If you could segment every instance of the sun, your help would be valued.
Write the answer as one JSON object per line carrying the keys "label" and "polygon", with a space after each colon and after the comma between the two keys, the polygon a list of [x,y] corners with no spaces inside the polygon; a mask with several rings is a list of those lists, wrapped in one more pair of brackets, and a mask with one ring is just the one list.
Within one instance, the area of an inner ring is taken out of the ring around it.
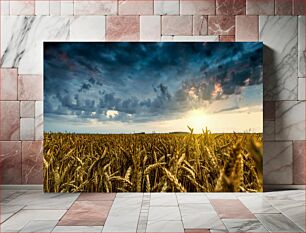
{"label": "sun", "polygon": [[192,128],[193,128],[195,133],[201,133],[202,131],[203,128],[204,130],[207,125],[208,118],[207,115],[204,110],[200,109],[195,109],[190,111],[187,114],[187,125]]}

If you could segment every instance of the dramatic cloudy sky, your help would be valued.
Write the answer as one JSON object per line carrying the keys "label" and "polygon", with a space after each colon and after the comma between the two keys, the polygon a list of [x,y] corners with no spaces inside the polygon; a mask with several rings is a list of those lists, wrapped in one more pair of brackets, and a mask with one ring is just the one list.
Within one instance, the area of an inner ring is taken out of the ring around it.
{"label": "dramatic cloudy sky", "polygon": [[214,132],[240,132],[251,131],[262,132],[262,43],[176,43],[172,42],[156,43],[99,43],[89,42],[85,43],[49,42],[44,44],[44,97],[45,131],[60,132],[93,133],[110,133],[157,132],[187,131],[187,124],[199,132],[206,126]]}

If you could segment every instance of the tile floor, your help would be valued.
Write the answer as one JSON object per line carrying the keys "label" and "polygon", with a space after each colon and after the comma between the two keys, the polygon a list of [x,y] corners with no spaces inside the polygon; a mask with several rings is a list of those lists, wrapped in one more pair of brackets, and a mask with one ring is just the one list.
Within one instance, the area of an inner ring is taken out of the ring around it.
{"label": "tile floor", "polygon": [[260,193],[139,193],[123,193],[113,194],[93,193],[71,194],[44,193],[39,190],[11,190],[5,189],[0,192],[1,203],[0,207],[1,219],[0,232],[179,232],[196,232],[200,233],[209,232],[305,232],[305,191],[301,190]]}

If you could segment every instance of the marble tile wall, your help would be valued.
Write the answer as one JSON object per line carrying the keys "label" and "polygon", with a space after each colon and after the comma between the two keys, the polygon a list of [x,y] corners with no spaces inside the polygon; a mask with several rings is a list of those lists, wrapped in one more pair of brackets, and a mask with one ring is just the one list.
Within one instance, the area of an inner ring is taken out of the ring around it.
{"label": "marble tile wall", "polygon": [[304,166],[305,142],[305,13],[304,0],[138,0],[95,0],[91,1],[79,0],[1,0],[0,87],[0,164],[3,172],[1,182],[7,184],[42,184],[43,103],[42,98],[42,45],[43,41],[175,41],[263,41],[265,46],[264,57],[264,134],[265,148],[264,171],[265,184],[305,184]]}

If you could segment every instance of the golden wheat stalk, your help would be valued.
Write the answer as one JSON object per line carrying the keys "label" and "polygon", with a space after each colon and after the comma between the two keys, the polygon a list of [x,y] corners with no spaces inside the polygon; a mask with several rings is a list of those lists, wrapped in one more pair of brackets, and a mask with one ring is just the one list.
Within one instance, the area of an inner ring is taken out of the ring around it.
{"label": "golden wheat stalk", "polygon": [[262,134],[212,134],[207,128],[201,135],[195,134],[191,128],[191,134],[183,135],[95,135],[56,133],[45,133],[44,150],[44,191],[49,192],[59,192],[96,191],[100,192],[139,191],[242,191],[250,192],[262,190]]}
{"label": "golden wheat stalk", "polygon": [[152,164],[147,167],[144,171],[144,175],[148,175],[151,171],[160,167],[166,164],[165,162],[159,162]]}
{"label": "golden wheat stalk", "polygon": [[186,190],[183,186],[178,180],[170,171],[165,168],[162,168],[162,169],[166,176],[174,185],[180,192],[186,192]]}

